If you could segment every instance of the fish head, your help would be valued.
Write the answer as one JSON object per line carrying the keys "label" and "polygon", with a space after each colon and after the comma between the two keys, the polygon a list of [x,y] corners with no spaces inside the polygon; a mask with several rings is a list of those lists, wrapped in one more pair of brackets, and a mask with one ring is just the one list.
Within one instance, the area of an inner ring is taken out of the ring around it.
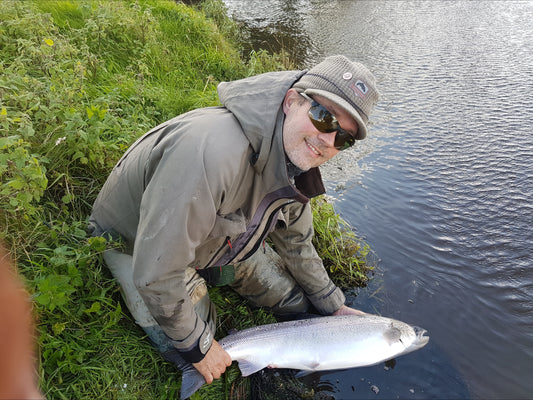
{"label": "fish head", "polygon": [[397,321],[390,322],[388,329],[383,334],[385,338],[391,347],[398,347],[398,354],[405,354],[421,348],[427,344],[429,340],[429,336],[425,336],[426,330],[419,327],[413,326]]}
{"label": "fish head", "polygon": [[412,328],[416,336],[414,340],[411,345],[412,349],[409,351],[413,351],[423,347],[427,344],[429,340],[429,336],[424,336],[427,332],[426,330],[417,326],[413,326]]}

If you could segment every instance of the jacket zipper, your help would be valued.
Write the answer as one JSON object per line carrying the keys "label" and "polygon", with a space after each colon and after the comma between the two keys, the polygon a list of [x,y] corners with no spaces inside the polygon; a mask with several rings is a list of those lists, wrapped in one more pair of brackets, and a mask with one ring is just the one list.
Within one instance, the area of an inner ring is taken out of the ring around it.
{"label": "jacket zipper", "polygon": [[[258,239],[250,251],[243,257],[242,257],[240,261],[243,261],[247,259],[256,252],[261,245],[266,239],[266,237],[271,231],[275,222],[276,222],[275,218],[278,214],[281,208],[290,203],[286,203],[282,205],[275,208],[268,218],[268,221]],[[255,235],[254,234],[246,244],[250,242]]]}
{"label": "jacket zipper", "polygon": [[[282,207],[297,201],[304,202],[309,200],[305,197],[289,187],[285,187],[275,192],[269,194],[274,198],[268,199],[269,195],[265,196],[264,201],[268,201],[268,205],[265,205],[263,214],[253,216],[251,223],[257,220],[257,226],[251,231],[247,230],[236,238],[233,242],[231,247],[228,249],[227,239],[211,259],[207,267],[217,266],[230,264],[233,260],[238,259],[241,261],[251,256],[258,248],[263,240],[270,231],[274,221],[273,219]],[[255,238],[255,242],[252,248],[247,248]],[[262,223],[268,213],[266,224]],[[245,257],[239,257],[244,251]],[[256,233],[262,228],[260,235]],[[275,205],[281,201],[283,204]],[[269,213],[269,209],[273,209]]]}

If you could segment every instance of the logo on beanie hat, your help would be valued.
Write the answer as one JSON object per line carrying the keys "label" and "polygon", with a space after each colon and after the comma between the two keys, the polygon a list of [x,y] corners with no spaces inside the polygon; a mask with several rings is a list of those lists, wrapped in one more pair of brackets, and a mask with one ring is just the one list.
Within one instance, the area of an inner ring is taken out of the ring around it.
{"label": "logo on beanie hat", "polygon": [[347,111],[356,121],[358,125],[357,135],[356,139],[360,140],[366,138],[368,119],[379,98],[379,93],[376,88],[374,75],[363,65],[352,61],[341,55],[327,57],[323,62],[318,64],[301,77],[292,87],[310,96],[319,95],[328,99]]}
{"label": "logo on beanie hat", "polygon": [[359,80],[355,83],[351,85],[352,89],[356,92],[356,95],[362,96],[364,97],[368,91],[369,90],[365,83],[363,81]]}

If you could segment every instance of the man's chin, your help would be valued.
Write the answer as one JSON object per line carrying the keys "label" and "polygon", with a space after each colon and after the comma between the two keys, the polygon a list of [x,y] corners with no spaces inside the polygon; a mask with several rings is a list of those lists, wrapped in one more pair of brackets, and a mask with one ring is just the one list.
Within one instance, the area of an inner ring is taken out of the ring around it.
{"label": "man's chin", "polygon": [[302,160],[296,159],[298,160],[295,160],[290,157],[288,157],[289,161],[302,172],[305,172],[312,168],[311,167],[309,164]]}
{"label": "man's chin", "polygon": [[311,167],[307,165],[303,166],[298,164],[293,163],[302,173],[305,172],[309,171],[311,168]]}

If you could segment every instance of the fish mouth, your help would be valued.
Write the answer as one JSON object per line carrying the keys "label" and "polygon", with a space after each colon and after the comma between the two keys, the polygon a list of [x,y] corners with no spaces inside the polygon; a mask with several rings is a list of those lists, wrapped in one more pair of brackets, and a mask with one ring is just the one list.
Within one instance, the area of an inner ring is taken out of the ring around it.
{"label": "fish mouth", "polygon": [[428,332],[424,329],[416,326],[413,327],[416,337],[416,341],[412,344],[417,347],[415,348],[420,348],[424,346],[428,343],[429,339],[429,336],[424,335]]}

